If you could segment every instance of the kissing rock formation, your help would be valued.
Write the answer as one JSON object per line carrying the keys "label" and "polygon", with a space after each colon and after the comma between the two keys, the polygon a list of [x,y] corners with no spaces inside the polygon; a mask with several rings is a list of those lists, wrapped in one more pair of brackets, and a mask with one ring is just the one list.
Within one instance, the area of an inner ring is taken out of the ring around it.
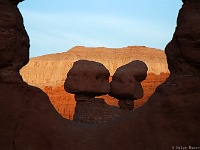
{"label": "kissing rock formation", "polygon": [[121,114],[120,110],[114,107],[109,106],[105,103],[104,99],[96,98],[94,97],[107,94],[110,92],[110,88],[109,79],[110,74],[107,68],[102,64],[97,62],[85,60],[79,60],[74,63],[72,67],[68,72],[66,80],[64,84],[65,90],[70,93],[75,94],[76,105],[75,110],[75,114],[73,118],[73,121],[85,123],[94,123],[105,122],[117,117],[121,116]]}
{"label": "kissing rock formation", "polygon": [[[14,66],[21,62],[20,64],[26,64],[22,59],[15,60],[12,54],[18,52],[15,48],[21,43],[14,40],[20,40],[14,33],[13,37],[13,41],[8,38],[0,39],[3,48],[6,42],[11,48],[1,49],[0,57],[5,58],[1,65],[1,73],[8,78],[5,80],[0,80],[0,90],[1,94],[0,101],[0,115],[1,119],[0,126],[0,149],[11,150],[47,150],[68,149],[79,150],[80,148],[86,150],[90,149],[103,150],[108,150],[112,149],[119,150],[123,149],[150,150],[169,150],[180,146],[188,148],[199,149],[200,129],[199,125],[200,123],[200,79],[199,68],[200,49],[199,40],[200,36],[199,32],[200,14],[200,2],[195,2],[192,3],[188,0],[182,7],[179,13],[176,30],[172,40],[166,47],[166,53],[170,71],[170,75],[166,82],[159,86],[154,93],[145,104],[127,115],[105,123],[95,124],[91,125],[72,122],[60,116],[51,104],[46,94],[39,89],[28,85],[22,81],[18,71]],[[1,18],[5,17],[7,13],[14,12],[9,18],[7,16],[6,22],[1,22],[0,28],[5,30],[5,36],[12,28],[15,32],[18,26],[23,27],[22,19],[15,3],[9,0],[4,0],[0,2],[0,10],[5,9],[0,14]],[[23,49],[22,56],[26,57],[28,52],[28,43],[26,47],[22,44],[19,51]],[[8,28],[4,28],[4,24],[12,21],[10,20],[16,20],[13,25]],[[16,75],[14,81],[10,78],[7,68]],[[24,35],[25,41],[28,41],[28,37]]]}

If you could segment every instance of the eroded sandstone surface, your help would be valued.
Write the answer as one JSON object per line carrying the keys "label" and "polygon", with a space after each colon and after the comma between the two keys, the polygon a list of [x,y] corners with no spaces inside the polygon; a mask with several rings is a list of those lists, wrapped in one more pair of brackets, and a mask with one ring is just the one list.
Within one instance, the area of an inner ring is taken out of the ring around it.
{"label": "eroded sandstone surface", "polygon": [[75,61],[83,59],[86,60],[95,61],[103,64],[109,71],[112,76],[118,67],[126,64],[134,60],[140,60],[146,63],[148,67],[148,73],[160,74],[161,73],[169,73],[166,58],[166,56],[163,51],[158,49],[150,48],[143,46],[131,46],[123,48],[106,48],[102,47],[92,48],[81,46],[77,46],[65,52],[61,53],[53,54],[31,58],[28,64],[20,71],[23,77],[26,82],[32,85],[43,86],[41,85],[47,86],[48,84],[52,86],[60,86],[65,80],[67,73],[72,66]]}

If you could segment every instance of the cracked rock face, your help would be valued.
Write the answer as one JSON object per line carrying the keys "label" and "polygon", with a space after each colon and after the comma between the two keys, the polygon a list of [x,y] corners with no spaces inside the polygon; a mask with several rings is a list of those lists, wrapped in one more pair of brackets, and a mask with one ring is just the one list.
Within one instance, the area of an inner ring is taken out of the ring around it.
{"label": "cracked rock face", "polygon": [[140,82],[146,79],[148,69],[145,63],[141,61],[137,60],[138,61],[133,61],[123,66],[119,67],[116,71],[113,76],[113,78],[110,84],[111,86],[111,92],[108,94],[118,99],[126,99],[135,100],[141,98],[143,95],[143,90]]}
{"label": "cracked rock face", "polygon": [[70,93],[82,95],[98,96],[107,94],[110,90],[109,79],[110,74],[107,68],[102,64],[97,62],[85,60],[80,60],[76,62],[75,62],[71,69],[69,71],[67,75],[67,78],[64,85],[66,91]]}

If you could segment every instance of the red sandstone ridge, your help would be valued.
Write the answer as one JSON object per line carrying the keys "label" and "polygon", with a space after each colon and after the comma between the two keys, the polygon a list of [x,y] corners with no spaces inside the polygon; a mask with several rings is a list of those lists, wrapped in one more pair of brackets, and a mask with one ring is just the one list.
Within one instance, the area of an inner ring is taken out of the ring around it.
{"label": "red sandstone ridge", "polygon": [[[150,48],[143,46],[130,46],[123,48],[106,48],[102,47],[94,48],[89,48],[82,46],[77,46],[63,53],[52,54],[31,58],[29,62],[20,72],[24,79],[28,84],[40,87],[43,91],[47,93],[52,103],[59,113],[66,118],[71,119],[73,118],[75,103],[74,97],[70,94],[65,92],[63,85],[67,75],[67,73],[72,66],[75,61],[82,59],[90,60],[99,62],[106,66],[110,72],[111,76],[113,75],[117,68],[134,60],[140,60],[146,63],[148,67],[148,75],[146,80],[142,82],[144,90],[144,96],[142,99],[135,101],[135,106],[136,108],[142,105],[149,97],[155,90],[158,85],[165,81],[169,73],[167,65],[166,58],[164,51],[158,49]],[[103,96],[108,104],[117,106],[119,101],[109,96]]]}

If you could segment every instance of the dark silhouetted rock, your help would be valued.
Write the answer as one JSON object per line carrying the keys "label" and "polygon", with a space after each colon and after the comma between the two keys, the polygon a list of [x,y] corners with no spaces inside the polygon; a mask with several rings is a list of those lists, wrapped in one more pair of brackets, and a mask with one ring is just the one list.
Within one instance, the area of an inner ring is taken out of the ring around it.
{"label": "dark silhouetted rock", "polygon": [[10,0],[10,2],[12,2],[14,4],[18,5],[18,3],[23,1],[25,0]]}
{"label": "dark silhouetted rock", "polygon": [[15,6],[21,1],[16,1],[2,0],[0,3],[0,30],[0,61],[0,81],[5,82],[22,82],[21,76],[19,75],[19,71],[24,65],[28,63],[29,57],[29,39],[23,25],[23,20],[19,11],[17,7]]}
{"label": "dark silhouetted rock", "polygon": [[96,96],[104,95],[110,92],[109,78],[110,74],[108,70],[103,64],[97,62],[85,60],[80,60],[76,62],[75,62],[71,69],[69,71],[67,75],[67,78],[64,85],[66,91],[70,93],[77,94],[87,95]]}
{"label": "dark silhouetted rock", "polygon": [[80,60],[76,62],[75,62],[73,66],[69,71],[67,75],[67,78],[64,85],[65,85],[65,89],[67,92],[75,94],[76,105],[75,109],[75,113],[73,117],[73,120],[77,122],[88,123],[94,123],[105,122],[117,117],[121,116],[121,112],[117,107],[113,107],[106,104],[104,100],[104,99],[95,98],[95,96],[105,95],[105,94],[109,93],[110,89],[109,78],[110,74],[109,72],[103,64],[97,62],[85,60]]}
{"label": "dark silhouetted rock", "polygon": [[174,34],[172,41],[167,45],[166,50],[167,59],[169,67],[169,69],[171,73],[180,74],[191,76],[198,76],[200,73],[200,55],[199,51],[200,47],[200,42],[199,38],[200,34],[200,26],[197,24],[200,24],[200,20],[198,19],[200,16],[199,11],[200,7],[198,2],[193,4],[187,5],[183,5],[183,8],[179,11],[181,12],[179,15],[177,22],[178,25]]}
{"label": "dark silhouetted rock", "polygon": [[[25,105],[26,101],[24,97],[27,93],[26,94],[27,89],[24,87],[28,85],[24,82],[23,82],[22,78],[19,73],[19,69],[27,63],[29,59],[29,39],[23,25],[23,20],[19,11],[17,7],[16,7],[19,1],[1,0],[0,5],[0,89],[1,93],[0,104],[0,119],[1,117],[0,126],[0,133],[1,131],[0,140],[0,149],[5,150],[9,150],[14,149],[15,143],[14,144],[16,133],[17,128],[19,121],[19,119],[23,111],[26,106]],[[24,95],[22,94],[24,89]]]}
{"label": "dark silhouetted rock", "polygon": [[181,1],[185,4],[193,3],[197,3],[200,2],[199,0],[183,0]]}
{"label": "dark silhouetted rock", "polygon": [[133,61],[125,65],[118,68],[114,74],[112,80],[110,84],[111,86],[111,92],[108,94],[110,95],[118,99],[119,99],[119,104],[120,108],[124,109],[128,109],[132,110],[134,106],[134,105],[133,101],[139,99],[143,97],[143,90],[142,86],[140,82],[146,79],[148,69],[145,63],[141,61],[137,60],[138,61]]}

